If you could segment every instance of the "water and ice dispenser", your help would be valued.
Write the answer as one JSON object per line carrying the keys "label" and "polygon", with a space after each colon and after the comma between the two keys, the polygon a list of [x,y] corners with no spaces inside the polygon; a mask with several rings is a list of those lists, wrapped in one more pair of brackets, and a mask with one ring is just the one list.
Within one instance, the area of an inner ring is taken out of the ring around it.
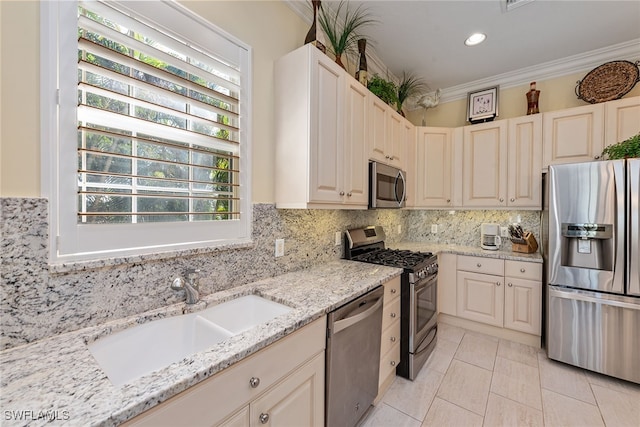
{"label": "water and ice dispenser", "polygon": [[613,271],[614,267],[615,255],[613,232],[613,224],[567,223],[562,223],[561,258],[561,265],[568,267],[575,267],[599,270]]}

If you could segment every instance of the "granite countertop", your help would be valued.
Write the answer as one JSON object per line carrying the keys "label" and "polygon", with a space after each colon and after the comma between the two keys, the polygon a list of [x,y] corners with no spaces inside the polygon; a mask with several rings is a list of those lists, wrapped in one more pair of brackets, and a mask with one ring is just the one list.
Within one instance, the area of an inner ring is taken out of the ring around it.
{"label": "granite countertop", "polygon": [[435,254],[442,253],[449,253],[482,257],[503,259],[508,260],[542,263],[543,259],[540,252],[530,253],[524,253],[514,252],[510,250],[496,250],[498,251],[485,250],[477,246],[468,246],[449,244],[436,244],[425,242],[421,242],[404,241],[390,245],[391,248],[417,251],[432,252]]}
{"label": "granite countertop", "polygon": [[[182,303],[127,318],[53,337],[27,345],[0,352],[0,373],[1,381],[0,406],[4,425],[116,425],[135,416],[267,346],[358,296],[401,274],[401,269],[341,260],[337,260],[314,268],[285,274],[203,297],[199,303],[189,307]],[[119,387],[114,386],[89,352],[87,344],[101,337],[136,324],[199,310],[236,297],[254,293],[293,307],[292,311],[228,339],[205,351],[197,353],[176,363]]]}

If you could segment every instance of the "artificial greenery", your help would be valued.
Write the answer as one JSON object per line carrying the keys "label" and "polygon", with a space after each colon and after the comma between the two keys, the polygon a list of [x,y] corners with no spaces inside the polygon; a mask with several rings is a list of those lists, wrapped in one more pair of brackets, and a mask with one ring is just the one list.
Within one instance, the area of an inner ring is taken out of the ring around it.
{"label": "artificial greenery", "polygon": [[367,86],[369,90],[377,96],[386,103],[390,105],[394,105],[398,102],[397,95],[397,89],[396,85],[392,81],[388,81],[376,74],[374,74],[369,81]]}
{"label": "artificial greenery", "polygon": [[318,21],[327,38],[329,51],[336,57],[336,63],[345,68],[341,60],[341,55],[351,52],[357,53],[357,40],[362,36],[358,33],[363,27],[379,21],[372,18],[367,9],[360,5],[354,9],[350,9],[348,3],[341,0],[334,13],[321,5]]}
{"label": "artificial greenery", "polygon": [[640,157],[640,132],[624,141],[613,144],[606,147],[601,154],[601,158],[611,160],[629,158],[635,158]]}
{"label": "artificial greenery", "polygon": [[420,78],[404,72],[397,89],[397,97],[396,106],[398,113],[403,114],[402,111],[403,106],[406,100],[422,93],[427,87],[423,80]]}

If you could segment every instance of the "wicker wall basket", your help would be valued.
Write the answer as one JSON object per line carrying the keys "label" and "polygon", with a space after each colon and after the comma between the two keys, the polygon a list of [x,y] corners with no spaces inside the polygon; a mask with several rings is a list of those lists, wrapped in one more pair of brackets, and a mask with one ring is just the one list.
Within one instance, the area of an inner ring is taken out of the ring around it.
{"label": "wicker wall basket", "polygon": [[638,66],[640,61],[633,62],[622,60],[617,61],[613,61],[600,65],[588,73],[582,80],[577,82],[575,91],[578,98],[593,104],[618,99],[628,93],[640,79],[640,74]]}

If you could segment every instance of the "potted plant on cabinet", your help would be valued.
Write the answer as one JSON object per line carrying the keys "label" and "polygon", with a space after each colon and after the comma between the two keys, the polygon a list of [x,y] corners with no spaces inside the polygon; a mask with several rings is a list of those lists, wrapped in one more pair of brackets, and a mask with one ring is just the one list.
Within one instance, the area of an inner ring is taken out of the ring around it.
{"label": "potted plant on cabinet", "polygon": [[397,102],[397,89],[396,85],[392,81],[388,81],[376,74],[369,81],[367,86],[369,90],[379,98],[386,103],[390,105],[395,105]]}
{"label": "potted plant on cabinet", "polygon": [[640,133],[639,133],[623,141],[607,146],[603,151],[600,157],[603,159],[612,160],[630,158],[640,158]]}
{"label": "potted plant on cabinet", "polygon": [[397,112],[404,117],[404,113],[402,110],[405,101],[410,98],[415,97],[426,90],[427,86],[422,79],[409,73],[403,72],[403,75],[397,89],[397,95],[396,106]]}
{"label": "potted plant on cabinet", "polygon": [[328,44],[328,48],[335,57],[335,62],[344,69],[347,69],[342,62],[342,55],[351,52],[357,52],[357,40],[362,36],[358,33],[362,28],[378,21],[371,17],[367,9],[360,5],[354,9],[350,9],[346,1],[340,1],[334,13],[329,9],[321,4],[318,22],[325,34]]}

